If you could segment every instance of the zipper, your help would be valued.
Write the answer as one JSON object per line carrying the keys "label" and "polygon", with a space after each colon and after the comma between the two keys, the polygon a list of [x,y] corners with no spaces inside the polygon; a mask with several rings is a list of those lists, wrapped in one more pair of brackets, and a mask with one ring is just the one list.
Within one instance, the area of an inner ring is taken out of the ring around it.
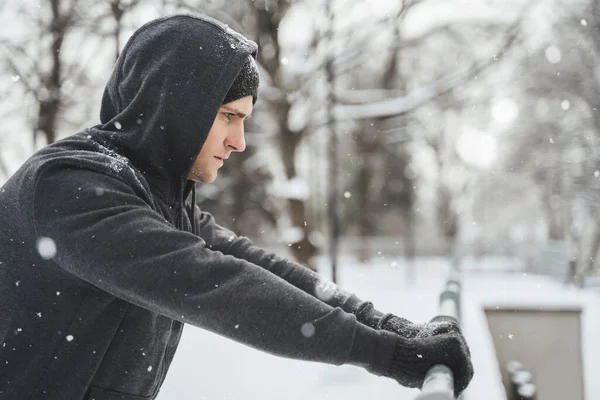
{"label": "zipper", "polygon": [[[174,341],[172,337],[173,331],[173,327],[176,322],[175,320],[171,320],[170,330],[171,334],[167,343],[167,347],[163,356],[162,363],[157,385],[156,386],[151,397],[152,400],[155,399],[166,377],[167,370],[166,365],[173,357],[179,342],[183,329],[183,324],[182,322],[177,337]],[[185,206],[183,196],[183,192],[182,190],[180,201],[175,211],[175,225],[180,231],[185,231],[183,217]],[[170,350],[168,345],[173,344]],[[193,227],[193,220],[192,225]]]}

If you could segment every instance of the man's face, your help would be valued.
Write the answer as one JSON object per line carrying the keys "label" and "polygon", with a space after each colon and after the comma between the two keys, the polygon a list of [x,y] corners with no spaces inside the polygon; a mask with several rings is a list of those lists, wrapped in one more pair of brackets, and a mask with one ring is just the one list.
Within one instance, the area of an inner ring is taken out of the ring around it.
{"label": "man's face", "polygon": [[240,152],[244,151],[246,146],[244,134],[244,122],[250,115],[253,109],[253,96],[247,96],[221,106],[214,121],[207,138],[188,176],[188,179],[197,182],[209,183],[214,181],[217,175],[217,170],[222,166],[224,161],[230,156],[232,152]]}

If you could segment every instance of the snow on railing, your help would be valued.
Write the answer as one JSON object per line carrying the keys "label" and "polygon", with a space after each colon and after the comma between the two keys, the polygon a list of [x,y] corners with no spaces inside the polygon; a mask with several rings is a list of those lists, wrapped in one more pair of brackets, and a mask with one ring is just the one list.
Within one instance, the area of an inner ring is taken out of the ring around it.
{"label": "snow on railing", "polygon": [[[416,400],[455,400],[454,393],[454,379],[452,371],[445,365],[435,365],[430,369],[426,375],[422,389]],[[453,321],[459,324],[460,318],[460,291],[461,287],[459,273],[453,270],[447,282],[444,289],[440,295],[438,311],[438,315],[432,321]]]}

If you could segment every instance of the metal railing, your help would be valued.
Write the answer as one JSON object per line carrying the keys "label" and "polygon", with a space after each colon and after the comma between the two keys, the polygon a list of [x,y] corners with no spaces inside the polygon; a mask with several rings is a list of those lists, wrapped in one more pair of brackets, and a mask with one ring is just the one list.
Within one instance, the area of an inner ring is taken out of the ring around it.
{"label": "metal railing", "polygon": [[[455,400],[454,393],[454,379],[452,371],[445,365],[435,365],[427,372],[422,389],[415,400]],[[439,298],[438,315],[431,321],[449,321],[460,322],[460,295],[461,289],[460,276],[457,271],[453,271],[450,276]]]}

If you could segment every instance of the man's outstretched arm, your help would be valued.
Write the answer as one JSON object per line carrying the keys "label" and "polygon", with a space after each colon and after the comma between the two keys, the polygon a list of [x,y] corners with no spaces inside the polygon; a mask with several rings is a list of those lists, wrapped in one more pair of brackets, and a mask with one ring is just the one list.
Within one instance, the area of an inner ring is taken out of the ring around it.
{"label": "man's outstretched arm", "polygon": [[[246,260],[258,265],[285,280],[289,283],[332,307],[338,307],[349,313],[354,314],[359,324],[374,329],[381,335],[396,334],[397,338],[391,369],[383,375],[392,376],[402,385],[410,387],[420,387],[425,374],[431,366],[439,363],[449,365],[455,374],[455,385],[457,395],[465,389],[473,375],[469,349],[459,327],[455,324],[450,322],[415,324],[403,318],[390,314],[384,314],[376,310],[371,302],[361,300],[354,294],[350,293],[323,279],[319,275],[297,263],[279,257],[255,245],[247,237],[239,237],[229,230],[217,224],[211,214],[202,211],[196,206],[196,229],[210,247],[225,254]],[[430,364],[434,359],[438,361]]]}
{"label": "man's outstretched arm", "polygon": [[196,206],[195,215],[197,215],[195,223],[200,236],[205,240],[208,246],[212,249],[237,258],[246,260],[263,268],[283,279],[294,286],[315,297],[333,307],[341,307],[345,312],[354,313],[362,307],[365,303],[354,294],[350,293],[321,277],[316,273],[293,261],[279,257],[252,243],[249,238],[237,235],[228,229],[217,224],[213,216],[207,212],[203,212]]}
{"label": "man's outstretched arm", "polygon": [[376,310],[371,302],[362,300],[355,294],[346,291],[331,282],[324,279],[314,272],[293,261],[281,258],[253,244],[249,238],[238,236],[233,232],[217,224],[211,213],[202,212],[197,205],[194,214],[198,216],[196,222],[197,231],[212,249],[249,261],[273,273],[298,288],[333,307],[340,307],[346,312],[354,314],[360,322],[374,329],[382,329],[397,333],[406,337],[411,337],[428,332],[432,334],[442,331],[453,330],[458,331],[458,327],[454,325],[433,328],[430,326],[418,325],[399,317]]}

